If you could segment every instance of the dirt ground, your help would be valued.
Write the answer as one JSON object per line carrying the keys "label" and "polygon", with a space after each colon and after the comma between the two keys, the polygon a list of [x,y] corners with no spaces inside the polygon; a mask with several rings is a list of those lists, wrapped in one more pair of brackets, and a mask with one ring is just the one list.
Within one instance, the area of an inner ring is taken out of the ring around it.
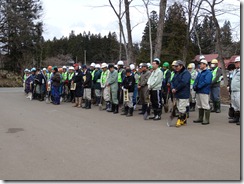
{"label": "dirt ground", "polygon": [[220,91],[221,103],[225,104],[229,104],[230,102],[230,98],[229,93],[226,87],[224,86],[222,86]]}

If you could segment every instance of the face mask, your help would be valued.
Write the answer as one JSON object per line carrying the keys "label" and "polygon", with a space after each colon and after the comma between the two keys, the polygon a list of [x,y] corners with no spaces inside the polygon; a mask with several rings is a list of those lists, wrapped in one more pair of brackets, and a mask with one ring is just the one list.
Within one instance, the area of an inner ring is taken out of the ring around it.
{"label": "face mask", "polygon": [[215,66],[215,64],[211,64],[211,68],[214,68]]}

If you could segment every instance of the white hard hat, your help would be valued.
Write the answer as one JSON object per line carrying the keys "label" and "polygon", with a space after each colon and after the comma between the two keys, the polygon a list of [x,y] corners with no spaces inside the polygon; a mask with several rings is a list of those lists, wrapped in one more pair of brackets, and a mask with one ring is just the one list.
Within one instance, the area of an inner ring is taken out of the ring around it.
{"label": "white hard hat", "polygon": [[114,65],[115,68],[118,68],[118,65]]}
{"label": "white hard hat", "polygon": [[[175,61],[177,60],[173,61],[171,65],[174,66],[178,65],[177,64],[177,61]],[[189,63],[189,65],[190,65],[190,64]]]}
{"label": "white hard hat", "polygon": [[95,67],[96,68],[100,68],[100,64],[96,64]]}
{"label": "white hard hat", "polygon": [[71,66],[70,65],[69,70],[74,70],[74,68],[75,67]]}
{"label": "white hard hat", "polygon": [[102,63],[101,68],[106,68],[108,66],[107,63]]}
{"label": "white hard hat", "polygon": [[67,67],[65,66],[62,67],[63,69],[67,69]]}
{"label": "white hard hat", "polygon": [[204,63],[204,64],[208,65],[208,62],[207,61],[203,59],[203,60],[200,61],[200,63]]}
{"label": "white hard hat", "polygon": [[95,67],[96,64],[95,63],[91,63],[90,67],[91,65],[91,67]]}
{"label": "white hard hat", "polygon": [[147,63],[147,66],[150,67],[151,65],[151,63]]}
{"label": "white hard hat", "polygon": [[41,70],[45,71],[48,69],[44,68]]}
{"label": "white hard hat", "polygon": [[130,67],[131,70],[134,70],[135,69],[135,65],[133,64],[131,64]]}
{"label": "white hard hat", "polygon": [[28,72],[29,70],[27,68],[23,71],[25,72]]}
{"label": "white hard hat", "polygon": [[160,65],[161,62],[159,58],[154,58],[154,61],[158,61]]}
{"label": "white hard hat", "polygon": [[120,60],[120,61],[117,62],[117,65],[124,65],[124,62]]}
{"label": "white hard hat", "polygon": [[235,58],[235,62],[240,62],[240,56],[239,56]]}
{"label": "white hard hat", "polygon": [[200,55],[199,59],[201,60],[206,58],[205,57],[204,55]]}

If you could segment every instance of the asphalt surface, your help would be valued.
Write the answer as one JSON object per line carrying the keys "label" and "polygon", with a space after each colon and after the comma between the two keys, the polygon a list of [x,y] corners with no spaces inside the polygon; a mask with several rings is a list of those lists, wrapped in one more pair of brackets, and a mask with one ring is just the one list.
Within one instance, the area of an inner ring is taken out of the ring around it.
{"label": "asphalt surface", "polygon": [[0,88],[0,180],[7,180],[240,180],[241,172],[240,143],[241,145],[240,126],[228,123],[227,107],[223,107],[221,114],[211,113],[210,125],[193,124],[192,120],[197,118],[196,112],[190,114],[187,126],[177,128],[165,125],[170,114],[163,113],[161,121],[146,121],[135,111],[133,117],[125,117],[118,114],[116,115],[103,111],[99,111],[98,107],[92,106],[91,111],[80,108],[74,108],[71,103],[63,103],[58,106],[39,101],[26,99],[22,88]]}

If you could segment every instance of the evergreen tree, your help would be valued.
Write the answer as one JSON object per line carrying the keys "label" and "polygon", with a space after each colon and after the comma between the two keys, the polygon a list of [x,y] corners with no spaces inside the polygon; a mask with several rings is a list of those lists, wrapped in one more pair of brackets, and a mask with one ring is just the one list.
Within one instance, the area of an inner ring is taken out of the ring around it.
{"label": "evergreen tree", "polygon": [[0,33],[1,51],[4,52],[9,59],[5,66],[9,69],[17,71],[21,71],[23,68],[35,64],[33,65],[39,66],[42,59],[42,45],[44,40],[42,36],[43,28],[43,24],[41,20],[40,21],[41,16],[42,8],[40,0],[1,0],[2,5],[0,11],[1,16],[2,20],[0,27]]}
{"label": "evergreen tree", "polygon": [[185,32],[186,34],[187,24],[184,10],[182,5],[177,3],[174,3],[173,5],[169,7],[166,16],[164,31],[163,44],[163,52],[162,50],[163,61],[169,61],[171,62],[176,59],[181,59],[183,55],[183,50],[186,38],[184,37],[186,37]]}

